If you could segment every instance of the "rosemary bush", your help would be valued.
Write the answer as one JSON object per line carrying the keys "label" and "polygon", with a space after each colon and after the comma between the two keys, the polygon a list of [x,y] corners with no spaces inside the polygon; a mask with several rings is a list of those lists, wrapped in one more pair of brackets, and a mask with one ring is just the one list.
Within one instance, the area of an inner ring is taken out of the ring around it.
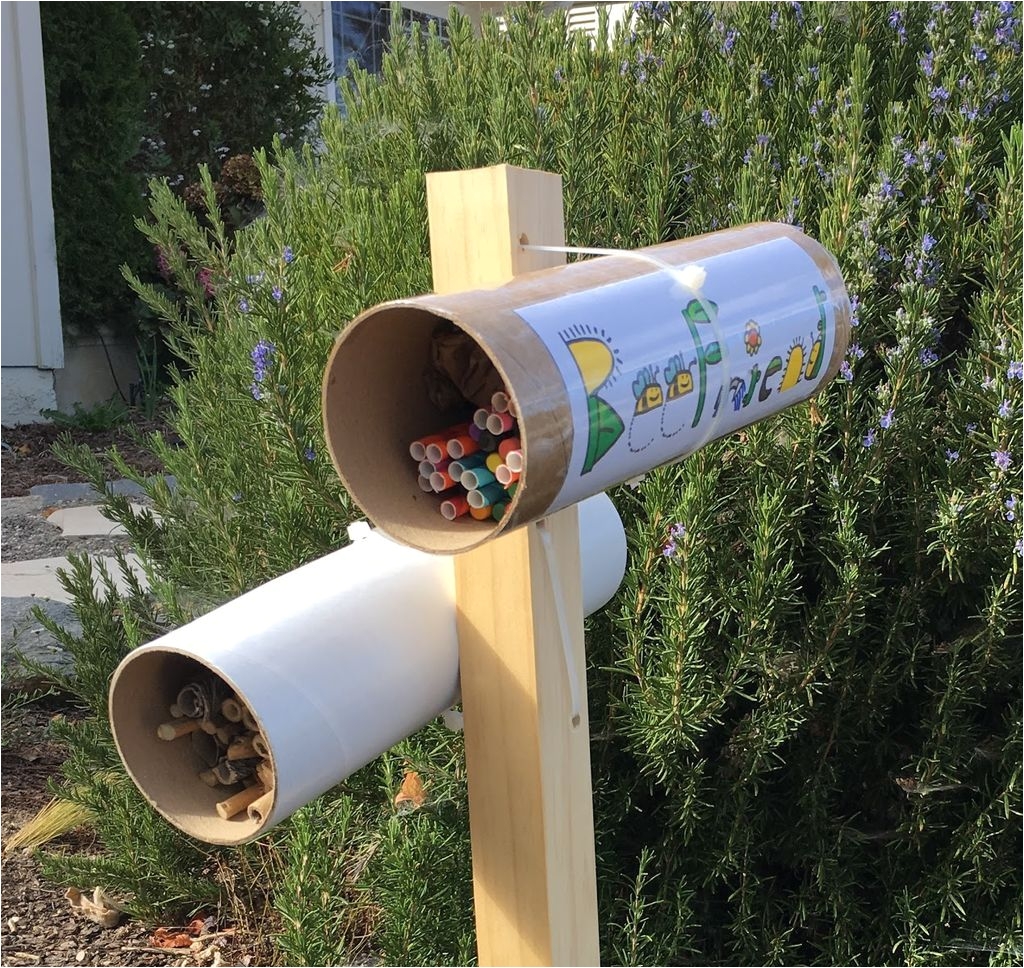
{"label": "rosemary bush", "polygon": [[[603,959],[622,964],[1011,964],[1020,962],[1021,623],[1022,177],[1020,5],[1014,4],[637,4],[630,28],[591,43],[530,6],[478,35],[454,13],[447,38],[395,31],[381,78],[354,74],[342,114],[327,112],[317,147],[258,157],[267,216],[227,240],[207,174],[208,222],[200,223],[165,186],[154,189],[149,241],[166,251],[189,313],[135,280],[135,291],[169,322],[175,350],[189,370],[172,387],[179,448],[152,441],[179,486],[149,488],[162,521],[135,517],[124,498],[107,500],[153,566],[163,621],[172,623],[340,545],[353,511],[326,458],[319,428],[319,378],[334,335],[359,311],[382,300],[430,288],[423,172],[505,162],[562,173],[569,244],[635,247],[760,219],[794,221],[837,255],[856,305],[856,336],[841,375],[819,398],[745,430],[614,495],[629,530],[630,562],[619,596],[587,630]],[[317,965],[345,960],[368,935],[389,964],[465,963],[473,957],[465,778],[459,737],[435,725],[404,742],[277,831],[266,845],[226,855],[272,857],[267,901],[277,913],[282,961]],[[125,882],[143,905],[182,904],[181,878],[202,872],[194,848],[178,837],[177,868],[165,862],[166,827],[148,822],[133,839],[109,831],[107,873],[116,882],[130,842],[156,865],[145,882]],[[99,717],[73,737],[72,780],[88,781],[87,764],[112,765],[106,728]],[[407,763],[426,779],[429,806],[398,817],[390,804]],[[107,674],[117,654],[79,653]]]}

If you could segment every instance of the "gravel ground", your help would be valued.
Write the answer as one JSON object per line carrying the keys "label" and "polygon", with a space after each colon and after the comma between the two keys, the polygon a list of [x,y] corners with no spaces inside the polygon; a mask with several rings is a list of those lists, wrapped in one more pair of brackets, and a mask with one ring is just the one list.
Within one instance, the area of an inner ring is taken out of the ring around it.
{"label": "gravel ground", "polygon": [[130,550],[130,542],[126,536],[65,537],[59,527],[47,522],[43,511],[25,516],[17,515],[5,515],[0,524],[0,556],[7,561],[22,561],[67,555],[72,552],[106,554],[111,554],[116,550]]}

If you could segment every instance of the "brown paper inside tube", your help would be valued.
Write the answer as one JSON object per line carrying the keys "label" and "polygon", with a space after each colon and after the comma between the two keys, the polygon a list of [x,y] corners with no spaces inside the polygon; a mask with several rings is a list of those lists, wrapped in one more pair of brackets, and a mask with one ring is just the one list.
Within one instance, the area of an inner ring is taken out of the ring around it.
{"label": "brown paper inside tube", "polygon": [[[568,391],[552,357],[532,328],[515,312],[518,308],[659,271],[658,267],[629,257],[610,255],[524,275],[497,289],[396,300],[370,309],[352,321],[336,341],[325,371],[322,396],[325,436],[336,469],[354,500],[383,532],[402,543],[433,553],[461,553],[504,531],[526,524],[549,513],[566,477],[572,450],[573,425]],[[409,443],[451,423],[451,416],[435,404],[423,373],[437,351],[431,339],[441,320],[448,320],[471,337],[489,358],[516,405],[525,464],[518,490],[501,522],[447,521],[438,513],[438,498],[420,491],[408,450]],[[834,258],[815,241],[788,224],[758,223],[640,250],[676,267],[783,237],[791,238],[809,254],[825,278],[836,321],[836,341],[822,386],[836,374],[846,352],[850,326],[849,298]]]}
{"label": "brown paper inside tube", "polygon": [[[157,739],[157,727],[166,719],[169,707],[182,687],[195,680],[215,676],[226,682],[219,670],[211,668],[191,657],[170,649],[146,649],[128,656],[115,672],[110,688],[109,712],[114,740],[129,774],[149,803],[175,826],[191,836],[208,843],[234,845],[251,840],[264,830],[272,810],[266,808],[258,820],[248,816],[244,809],[232,819],[223,819],[217,815],[216,804],[226,799],[234,791],[221,785],[211,786],[201,777],[210,765],[188,737],[173,741]],[[197,730],[192,736],[201,736],[212,744],[214,738]],[[226,686],[245,699],[228,681]]]}

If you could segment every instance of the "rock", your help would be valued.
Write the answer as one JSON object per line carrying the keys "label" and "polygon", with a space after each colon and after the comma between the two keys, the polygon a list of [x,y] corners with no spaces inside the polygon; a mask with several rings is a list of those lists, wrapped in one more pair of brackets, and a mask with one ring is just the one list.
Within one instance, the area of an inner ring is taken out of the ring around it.
{"label": "rock", "polygon": [[73,658],[59,646],[55,639],[38,621],[31,613],[36,605],[50,617],[76,634],[81,633],[81,626],[70,606],[64,603],[29,597],[24,598],[4,598],[0,626],[0,661],[3,667],[3,680],[7,683],[15,682],[26,678],[26,672],[16,663],[14,653],[19,652],[29,659],[63,673],[70,673],[73,668]]}

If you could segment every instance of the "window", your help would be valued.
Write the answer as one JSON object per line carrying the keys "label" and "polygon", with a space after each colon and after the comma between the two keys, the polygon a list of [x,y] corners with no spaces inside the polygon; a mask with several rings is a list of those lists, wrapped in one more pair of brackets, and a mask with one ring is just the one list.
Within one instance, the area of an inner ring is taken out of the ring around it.
{"label": "window", "polygon": [[[349,63],[353,62],[370,73],[380,73],[388,36],[391,14],[390,3],[366,2],[332,2],[330,6],[335,72],[340,78],[348,72]],[[404,22],[409,25],[415,22],[425,26],[432,22],[437,23],[440,33],[444,33],[445,19],[403,7],[402,12]]]}

